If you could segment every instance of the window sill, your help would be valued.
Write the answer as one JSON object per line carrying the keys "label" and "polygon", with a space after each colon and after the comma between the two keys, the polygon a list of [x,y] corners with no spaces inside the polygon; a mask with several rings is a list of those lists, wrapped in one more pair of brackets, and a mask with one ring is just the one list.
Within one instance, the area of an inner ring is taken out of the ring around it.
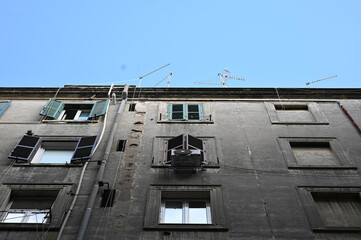
{"label": "window sill", "polygon": [[228,231],[228,228],[227,228],[223,226],[211,224],[159,224],[159,225],[148,227],[144,227],[144,230],[156,230],[160,231],[165,230],[186,231]]}
{"label": "window sill", "polygon": [[272,121],[272,124],[279,125],[329,125],[329,123],[327,122],[286,122]]}
{"label": "window sill", "polygon": [[301,165],[303,166],[297,165],[289,165],[288,168],[291,169],[318,169],[333,170],[337,169],[344,170],[357,170],[358,168],[354,166],[335,166],[313,165]]}
{"label": "window sill", "polygon": [[52,226],[51,225],[51,224],[30,223],[29,223],[0,223],[0,231],[7,230],[26,231],[37,231],[41,230],[52,231],[57,231],[61,228]]}
{"label": "window sill", "polygon": [[[162,164],[156,165],[158,164],[152,164],[151,167],[154,168],[170,168],[173,167],[169,164]],[[203,165],[200,167],[205,168],[220,168],[220,165],[218,164],[214,164],[212,165]]]}
{"label": "window sill", "polygon": [[42,163],[14,163],[13,167],[67,167],[65,168],[74,167],[81,167],[84,165],[80,163],[74,164],[60,164]]}
{"label": "window sill", "polygon": [[361,232],[361,227],[327,227],[323,228],[312,228],[313,232],[318,233],[327,233],[346,232]]}
{"label": "window sill", "polygon": [[196,120],[158,120],[157,123],[163,123],[170,124],[174,123],[179,124],[214,124],[214,121],[210,121]]}
{"label": "window sill", "polygon": [[77,123],[75,124],[80,123],[82,124],[87,123],[98,123],[98,120],[42,120],[42,123],[60,124],[69,123],[73,123],[71,124]]}

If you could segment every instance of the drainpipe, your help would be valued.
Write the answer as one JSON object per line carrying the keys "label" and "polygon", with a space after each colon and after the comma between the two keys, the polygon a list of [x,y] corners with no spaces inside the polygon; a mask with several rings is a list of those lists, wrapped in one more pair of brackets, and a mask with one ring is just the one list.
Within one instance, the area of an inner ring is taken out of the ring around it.
{"label": "drainpipe", "polygon": [[101,162],[91,194],[88,201],[87,207],[84,213],[82,222],[78,233],[77,240],[83,240],[86,229],[89,221],[94,204],[99,188],[99,182],[103,180],[103,177],[106,163],[109,157],[115,133],[117,129],[118,121],[127,101],[127,96],[129,85],[125,85],[125,86],[122,93],[122,100],[117,113],[112,129],[109,136],[104,155]]}

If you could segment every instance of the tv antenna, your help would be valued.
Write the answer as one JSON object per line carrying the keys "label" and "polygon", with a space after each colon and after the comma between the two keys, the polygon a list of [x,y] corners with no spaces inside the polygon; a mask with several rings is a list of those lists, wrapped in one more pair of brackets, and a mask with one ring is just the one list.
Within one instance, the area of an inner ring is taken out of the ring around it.
{"label": "tv antenna", "polygon": [[161,69],[170,65],[170,63],[167,64],[159,68],[154,70],[154,71],[148,73],[140,77],[139,78],[139,86],[138,86],[140,89],[142,79],[147,76]]}
{"label": "tv antenna", "polygon": [[308,82],[305,84],[309,86],[311,84],[325,80],[332,78],[337,77],[337,75],[333,75],[335,76],[332,76],[325,78],[313,81],[309,82]]}
{"label": "tv antenna", "polygon": [[172,72],[170,72],[167,76],[157,83],[154,87],[155,87],[161,83],[163,81],[168,78],[168,89],[170,86],[170,81],[172,74]]}
{"label": "tv antenna", "polygon": [[223,87],[227,87],[227,81],[228,79],[239,80],[243,81],[246,79],[242,78],[234,77],[229,75],[230,71],[228,69],[224,68],[223,73],[218,73],[219,78],[220,76],[221,82],[219,83],[215,83],[199,82],[193,82],[196,83],[201,84],[205,84],[222,85]]}

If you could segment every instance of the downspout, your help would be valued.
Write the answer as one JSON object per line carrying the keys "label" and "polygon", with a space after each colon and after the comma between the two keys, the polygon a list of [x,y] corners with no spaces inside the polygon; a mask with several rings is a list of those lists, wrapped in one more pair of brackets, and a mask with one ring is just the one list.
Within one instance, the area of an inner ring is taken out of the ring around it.
{"label": "downspout", "polygon": [[[72,202],[67,212],[63,221],[62,222],[57,238],[57,240],[60,240],[62,236],[62,234],[65,228],[67,222],[71,214],[79,194],[82,183],[83,178],[88,165],[88,162],[86,162],[83,167],[82,171],[78,184],[78,186],[74,195],[73,201]],[[105,131],[107,120],[108,112],[109,108],[109,104],[108,102],[107,108],[104,119],[104,122],[101,134],[100,133],[100,137],[93,151],[92,155],[94,154],[101,142]],[[114,84],[112,84],[108,92],[108,99],[110,99],[110,94],[113,88],[114,88]],[[54,98],[54,100],[56,96],[61,88],[59,88]]]}
{"label": "downspout", "polygon": [[77,240],[83,240],[84,236],[88,223],[89,222],[92,210],[99,189],[99,185],[98,183],[103,180],[103,177],[105,169],[106,163],[109,157],[113,141],[115,132],[116,132],[118,124],[118,121],[125,106],[127,100],[127,96],[129,85],[125,85],[125,86],[122,93],[122,100],[117,113],[112,129],[109,136],[104,155],[101,162],[91,194],[88,201],[87,207],[84,213],[82,222],[78,233]]}

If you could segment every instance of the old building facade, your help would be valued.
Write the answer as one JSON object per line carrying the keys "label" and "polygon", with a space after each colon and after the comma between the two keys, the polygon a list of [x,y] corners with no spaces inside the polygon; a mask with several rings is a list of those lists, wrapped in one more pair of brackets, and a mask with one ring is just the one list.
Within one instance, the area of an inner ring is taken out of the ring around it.
{"label": "old building facade", "polygon": [[361,239],[361,234],[361,141],[361,89],[302,89],[188,88],[137,88],[133,86],[77,86],[57,88],[0,88],[0,128],[1,132],[0,171],[0,239],[235,239]]}

